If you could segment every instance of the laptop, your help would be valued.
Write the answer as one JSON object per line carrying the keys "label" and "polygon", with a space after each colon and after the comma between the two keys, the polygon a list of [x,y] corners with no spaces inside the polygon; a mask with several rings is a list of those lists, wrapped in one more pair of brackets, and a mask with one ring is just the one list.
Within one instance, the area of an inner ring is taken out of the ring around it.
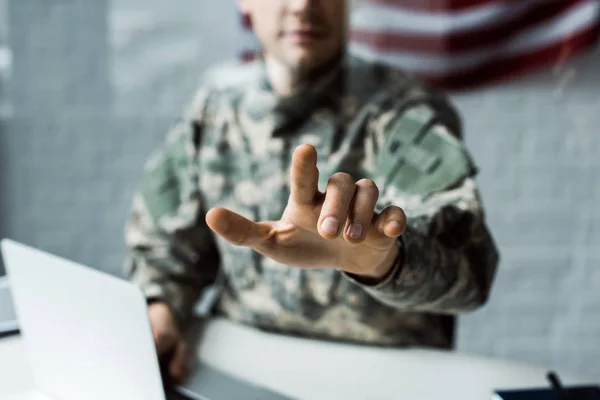
{"label": "laptop", "polygon": [[130,282],[14,241],[4,239],[0,244],[19,327],[29,364],[33,373],[36,388],[35,392],[24,394],[22,399],[57,400],[130,400],[134,399],[155,400],[187,399],[210,400],[250,399],[281,400],[289,398],[272,391],[235,378],[205,365],[199,365],[186,382],[165,390],[147,313],[146,302],[139,288]]}
{"label": "laptop", "polygon": [[0,339],[4,336],[13,334],[18,332],[18,327],[17,318],[14,312],[14,308],[12,302],[12,298],[9,291],[8,278],[5,276],[0,276]]}

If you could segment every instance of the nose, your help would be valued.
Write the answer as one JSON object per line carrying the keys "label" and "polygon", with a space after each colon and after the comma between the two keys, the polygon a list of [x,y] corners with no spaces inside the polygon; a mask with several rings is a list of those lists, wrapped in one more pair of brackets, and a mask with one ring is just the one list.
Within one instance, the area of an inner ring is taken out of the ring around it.
{"label": "nose", "polygon": [[310,8],[314,6],[315,0],[287,0],[287,4],[290,11],[295,12],[304,12],[308,10]]}

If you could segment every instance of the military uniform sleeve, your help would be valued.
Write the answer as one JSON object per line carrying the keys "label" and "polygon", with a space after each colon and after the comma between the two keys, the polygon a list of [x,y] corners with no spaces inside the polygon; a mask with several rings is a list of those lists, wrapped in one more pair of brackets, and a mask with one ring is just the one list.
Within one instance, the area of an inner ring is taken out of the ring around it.
{"label": "military uniform sleeve", "polygon": [[368,284],[349,278],[381,302],[394,307],[415,311],[445,314],[455,314],[475,309],[487,302],[499,258],[495,244],[486,224],[484,210],[475,179],[476,170],[458,133],[452,132],[435,111],[426,104],[401,111],[392,110],[376,122],[370,148],[376,161],[372,176],[380,189],[379,211],[389,205],[401,206],[407,216],[407,229],[397,242],[400,249],[398,257],[389,274],[376,284]]}
{"label": "military uniform sleeve", "polygon": [[181,323],[188,318],[203,288],[212,283],[216,277],[219,261],[219,256],[212,233],[204,221],[204,211],[198,182],[196,138],[203,123],[201,116],[206,94],[201,91],[183,117],[168,133],[164,144],[152,154],[143,169],[142,176],[134,196],[131,212],[125,227],[125,241],[127,249],[125,268],[126,276],[139,286],[148,300],[165,302],[173,309]]}

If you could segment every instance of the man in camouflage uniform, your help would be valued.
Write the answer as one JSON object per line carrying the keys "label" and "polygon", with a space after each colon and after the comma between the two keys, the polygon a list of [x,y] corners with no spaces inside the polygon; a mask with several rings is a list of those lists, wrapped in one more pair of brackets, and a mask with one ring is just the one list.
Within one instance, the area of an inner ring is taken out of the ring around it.
{"label": "man in camouflage uniform", "polygon": [[399,72],[344,55],[346,17],[344,0],[241,0],[240,5],[252,18],[254,28],[264,47],[264,57],[253,63],[223,71],[207,80],[184,115],[146,165],[125,234],[129,255],[126,265],[128,276],[139,285],[148,299],[150,317],[159,355],[171,354],[170,373],[177,380],[185,375],[185,345],[179,332],[203,291],[221,275],[222,291],[214,310],[234,321],[282,333],[376,345],[421,345],[448,348],[452,346],[454,315],[481,307],[488,297],[499,257],[486,225],[474,177],[476,171],[462,141],[459,118],[445,97]]}

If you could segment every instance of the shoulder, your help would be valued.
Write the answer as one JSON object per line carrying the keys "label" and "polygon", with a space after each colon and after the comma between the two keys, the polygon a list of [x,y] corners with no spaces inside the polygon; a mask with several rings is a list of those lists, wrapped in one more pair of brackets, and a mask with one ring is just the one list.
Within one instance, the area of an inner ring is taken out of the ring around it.
{"label": "shoulder", "polygon": [[226,61],[211,66],[202,73],[197,80],[196,88],[192,95],[192,99],[186,106],[184,112],[184,119],[193,120],[200,120],[205,118],[207,113],[212,117],[221,110],[224,101],[230,102],[239,97],[249,88],[256,85],[260,80],[262,71],[258,62],[243,63],[235,61]]}
{"label": "shoulder", "polygon": [[208,89],[216,91],[241,90],[249,86],[254,85],[260,80],[262,71],[260,63],[256,61],[245,63],[234,61],[229,61],[213,65],[205,71],[201,79],[202,85]]}
{"label": "shoulder", "polygon": [[403,70],[390,65],[387,65],[375,60],[371,60],[352,54],[347,57],[346,65],[352,76],[359,76],[362,78],[357,81],[357,88],[364,90],[381,90],[390,89],[389,85],[400,86],[404,86],[409,85],[414,87],[418,87],[422,84],[416,79]]}
{"label": "shoulder", "polygon": [[351,55],[348,60],[348,68],[351,77],[360,77],[360,79],[350,79],[353,94],[361,99],[361,103],[380,111],[379,115],[403,114],[407,111],[416,108],[426,108],[430,110],[433,118],[443,125],[458,138],[462,138],[462,126],[460,116],[454,104],[446,93],[433,87],[417,77],[397,67]]}
{"label": "shoulder", "polygon": [[360,90],[370,96],[364,104],[372,113],[368,124],[374,140],[373,151],[377,154],[371,158],[376,163],[371,166],[383,182],[393,186],[398,193],[424,196],[453,187],[476,172],[476,168],[463,142],[459,114],[447,95],[424,82],[397,68],[359,60],[353,68],[353,73],[361,77],[362,85],[367,85]]}
{"label": "shoulder", "polygon": [[229,104],[249,87],[257,82],[260,76],[260,68],[256,62],[244,63],[230,61],[213,65],[207,68],[196,80],[195,88],[192,92],[191,97],[183,107],[182,111],[174,125],[170,129],[166,136],[164,145],[159,149],[165,154],[169,154],[171,158],[184,159],[191,157],[197,148],[201,126],[206,125],[219,118],[227,109],[227,102]]}

